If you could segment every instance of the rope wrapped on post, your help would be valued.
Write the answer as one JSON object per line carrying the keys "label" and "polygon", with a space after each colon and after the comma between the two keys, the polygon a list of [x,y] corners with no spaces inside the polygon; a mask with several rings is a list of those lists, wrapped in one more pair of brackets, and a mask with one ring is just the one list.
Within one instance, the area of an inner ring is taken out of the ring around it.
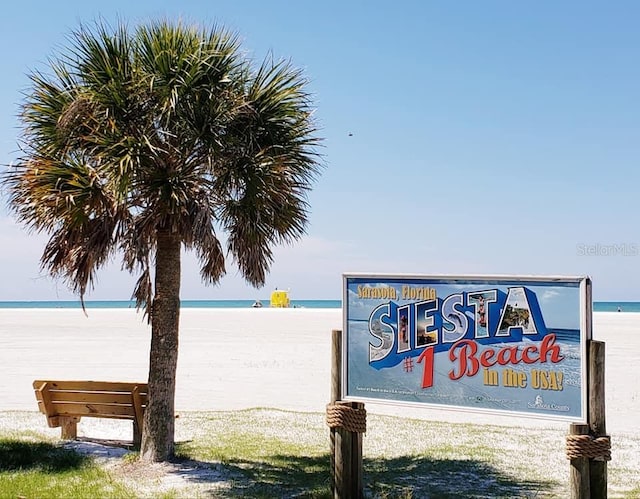
{"label": "rope wrapped on post", "polygon": [[366,411],[364,407],[360,408],[354,408],[344,403],[336,402],[336,403],[327,405],[326,412],[326,417],[327,425],[331,428],[343,428],[348,431],[356,433],[366,433]]}
{"label": "rope wrapped on post", "polygon": [[602,461],[607,461],[611,460],[611,445],[609,436],[594,437],[590,435],[567,435],[566,440],[566,447],[567,459],[587,458]]}

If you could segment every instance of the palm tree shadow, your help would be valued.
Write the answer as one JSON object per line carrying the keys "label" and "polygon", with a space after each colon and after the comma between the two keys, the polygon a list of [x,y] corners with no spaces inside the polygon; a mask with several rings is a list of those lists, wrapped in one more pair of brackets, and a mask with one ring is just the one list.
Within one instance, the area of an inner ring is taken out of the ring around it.
{"label": "palm tree shadow", "polygon": [[536,497],[549,493],[559,485],[552,481],[527,480],[508,474],[482,461],[474,459],[437,459],[427,458],[419,456],[403,456],[387,459],[364,459],[364,477],[365,489],[375,496],[392,497],[468,498],[527,497]]}
{"label": "palm tree shadow", "polygon": [[59,473],[75,469],[80,469],[91,462],[88,456],[78,453],[71,449],[50,443],[7,438],[0,440],[0,472],[11,471],[38,470],[54,473]]}
{"label": "palm tree shadow", "polygon": [[[509,475],[482,461],[471,459],[434,459],[416,455],[389,458],[365,458],[363,462],[363,483],[366,496],[392,498],[419,497],[442,498],[530,497],[549,495],[559,485],[552,481],[532,481]],[[221,463],[183,459],[176,459],[168,472],[191,484],[199,486],[201,495],[223,498],[244,497],[288,497],[331,498],[331,475],[329,455],[305,456],[286,454],[273,454],[261,459],[234,459]],[[83,467],[105,447],[104,442],[94,443],[95,448],[83,448],[91,442],[76,442],[69,446],[40,442],[32,442],[13,439],[0,439],[0,472],[35,469],[51,472],[62,472]],[[130,451],[126,448],[114,446],[113,452],[125,454]]]}
{"label": "palm tree shadow", "polygon": [[293,455],[270,455],[263,460],[255,459],[235,459],[221,463],[215,463],[193,460],[178,460],[173,463],[177,465],[172,473],[178,475],[187,482],[195,484],[210,484],[210,487],[202,487],[200,493],[218,498],[247,497],[269,498],[274,497],[300,497],[331,498],[329,456],[327,455],[308,457]]}
{"label": "palm tree shadow", "polygon": [[[509,475],[481,461],[448,459],[436,460],[418,456],[402,456],[391,458],[365,458],[363,480],[365,496],[390,498],[421,497],[439,498],[534,497],[548,495],[559,485],[552,481],[530,481]],[[204,494],[222,498],[243,497],[289,497],[332,498],[329,454],[305,457],[304,456],[279,454],[270,456],[263,460],[252,460],[236,459],[220,465],[198,461],[183,461],[187,466],[178,466],[175,472],[188,482],[202,484],[210,483],[211,487],[201,489]]]}

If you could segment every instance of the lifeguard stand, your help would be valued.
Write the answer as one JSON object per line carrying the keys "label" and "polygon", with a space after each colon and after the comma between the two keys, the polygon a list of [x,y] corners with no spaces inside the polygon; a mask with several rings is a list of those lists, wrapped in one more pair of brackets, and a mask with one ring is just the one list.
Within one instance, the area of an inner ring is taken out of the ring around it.
{"label": "lifeguard stand", "polygon": [[289,298],[288,291],[280,290],[275,290],[271,293],[270,302],[270,306],[277,308],[287,308],[290,306],[290,302]]}

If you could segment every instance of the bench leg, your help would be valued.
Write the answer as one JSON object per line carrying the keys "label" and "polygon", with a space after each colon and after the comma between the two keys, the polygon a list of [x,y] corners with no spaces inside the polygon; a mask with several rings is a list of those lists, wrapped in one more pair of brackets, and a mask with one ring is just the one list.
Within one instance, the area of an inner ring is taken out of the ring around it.
{"label": "bench leg", "polygon": [[77,424],[81,418],[75,417],[60,417],[61,434],[61,438],[67,440],[73,440],[77,438]]}
{"label": "bench leg", "polygon": [[133,422],[133,447],[136,449],[140,449],[141,443],[141,430],[139,426],[136,421],[135,419]]}

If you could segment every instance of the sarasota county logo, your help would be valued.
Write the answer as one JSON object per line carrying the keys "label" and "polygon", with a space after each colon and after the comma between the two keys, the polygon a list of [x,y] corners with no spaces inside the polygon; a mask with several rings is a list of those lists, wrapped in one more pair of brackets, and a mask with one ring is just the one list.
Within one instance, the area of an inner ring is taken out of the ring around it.
{"label": "sarasota county logo", "polygon": [[565,412],[569,411],[570,409],[568,405],[560,405],[553,403],[545,403],[541,395],[536,395],[534,402],[530,402],[527,404],[529,409],[542,410],[552,411]]}

